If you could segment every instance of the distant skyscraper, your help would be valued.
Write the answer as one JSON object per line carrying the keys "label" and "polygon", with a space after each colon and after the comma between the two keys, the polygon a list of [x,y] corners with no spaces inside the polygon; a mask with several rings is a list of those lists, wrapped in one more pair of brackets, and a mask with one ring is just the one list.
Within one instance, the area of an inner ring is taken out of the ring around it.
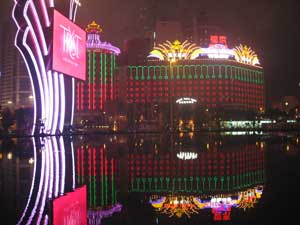
{"label": "distant skyscraper", "polygon": [[15,27],[12,20],[9,16],[9,12],[11,12],[12,5],[7,4],[6,5],[4,1],[4,7],[1,6],[1,10],[0,29],[1,29],[0,36],[1,43],[0,50],[0,62],[1,66],[0,87],[0,104],[4,107],[8,107],[16,109],[22,107],[31,107],[33,103],[32,98],[31,84],[25,64],[21,56],[14,45],[14,39],[16,31]]}
{"label": "distant skyscraper", "polygon": [[177,39],[181,41],[183,37],[182,32],[182,26],[180,22],[176,21],[159,21],[156,23],[155,32],[156,33],[155,42],[156,44],[160,44],[165,42],[167,40],[171,41],[171,42]]}
{"label": "distant skyscraper", "polygon": [[134,64],[138,64],[144,62],[153,46],[152,45],[150,38],[132,38],[134,39],[125,40],[122,55],[122,64],[128,65],[129,64],[133,65]]}

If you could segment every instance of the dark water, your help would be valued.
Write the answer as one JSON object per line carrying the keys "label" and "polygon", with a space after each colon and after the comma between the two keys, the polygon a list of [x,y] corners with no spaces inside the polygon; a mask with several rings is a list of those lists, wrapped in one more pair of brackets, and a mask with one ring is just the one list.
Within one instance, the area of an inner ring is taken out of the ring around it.
{"label": "dark water", "polygon": [[279,224],[299,224],[300,150],[300,139],[297,134],[236,135],[220,133],[198,134],[185,133],[176,135],[154,134],[98,136],[55,137],[43,139],[23,139],[1,140],[0,145],[0,225],[21,224],[52,224],[52,200],[83,185],[87,186],[87,205],[90,224]]}

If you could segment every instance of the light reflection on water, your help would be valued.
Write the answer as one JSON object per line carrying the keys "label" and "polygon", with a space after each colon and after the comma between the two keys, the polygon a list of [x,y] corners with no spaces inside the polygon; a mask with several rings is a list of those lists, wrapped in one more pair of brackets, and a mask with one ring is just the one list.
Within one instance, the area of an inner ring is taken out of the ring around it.
{"label": "light reflection on water", "polygon": [[[40,139],[2,141],[0,153],[1,181],[1,202],[7,202],[6,206],[1,208],[1,212],[8,212],[0,216],[10,224],[51,224],[51,200],[82,185],[87,185],[87,201],[89,224],[121,224],[125,221],[130,224],[139,224],[138,219],[132,219],[133,210],[140,214],[144,214],[150,224],[157,223],[168,224],[176,219],[182,222],[194,224],[193,220],[208,222],[219,221],[238,221],[243,217],[247,218],[248,214],[264,199],[265,190],[268,190],[266,175],[266,151],[275,139],[277,148],[286,154],[298,157],[299,151],[299,142],[297,137],[285,138],[258,136],[226,136],[217,134],[203,135],[196,134],[164,135],[120,135],[87,137],[79,136],[73,139],[64,137],[55,137]],[[11,177],[5,182],[10,175],[11,171],[19,175]]]}

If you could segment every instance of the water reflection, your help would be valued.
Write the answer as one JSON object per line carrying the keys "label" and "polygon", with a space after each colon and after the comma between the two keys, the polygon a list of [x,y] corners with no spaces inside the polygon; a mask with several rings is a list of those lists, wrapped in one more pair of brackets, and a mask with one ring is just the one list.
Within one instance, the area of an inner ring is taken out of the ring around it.
{"label": "water reflection", "polygon": [[[32,170],[31,179],[31,184],[27,186],[28,193],[22,193],[25,201],[23,201],[24,206],[22,211],[18,212],[20,213],[19,220],[15,222],[18,224],[48,224],[51,219],[51,200],[63,195],[66,192],[74,190],[75,186],[75,172],[73,150],[73,145],[71,140],[69,139],[64,140],[64,137],[50,137],[48,138],[39,138],[26,140],[27,142],[31,142],[31,156],[27,162],[30,166]],[[11,160],[14,154],[9,152],[6,157]],[[66,176],[67,170],[70,175],[72,176]],[[20,200],[17,196],[16,201]],[[23,151],[18,151],[19,153]]]}
{"label": "water reflection", "polygon": [[130,207],[128,201],[119,201],[129,194],[129,199],[134,196],[152,206],[154,213],[178,218],[185,217],[189,218],[196,214],[201,214],[201,210],[210,209],[214,220],[231,220],[230,213],[233,208],[244,210],[254,206],[261,197],[265,180],[265,154],[263,142],[247,138],[223,137],[215,135],[201,136],[179,134],[178,136],[145,135],[104,137],[93,139],[82,139],[75,142],[76,150],[76,180],[78,185],[88,184],[88,201],[90,224],[100,224],[104,214],[113,216],[116,206],[121,211],[121,203],[125,208]]}
{"label": "water reflection", "polygon": [[[219,134],[200,135],[184,133],[176,135],[158,135],[154,134],[140,135],[122,135],[79,137],[55,137],[31,139],[10,139],[0,141],[0,172],[1,204],[1,221],[9,221],[5,224],[53,224],[52,200],[83,185],[87,186],[87,203],[89,224],[169,224],[178,223],[199,224],[199,222],[206,224],[215,221],[240,221],[253,213],[258,208],[263,214],[270,206],[270,191],[276,187],[275,182],[290,182],[286,176],[284,167],[278,167],[278,161],[272,161],[272,168],[277,171],[270,176],[272,188],[266,179],[266,147],[271,155],[275,154],[275,159],[283,161],[286,157],[297,158],[299,151],[299,141],[298,137],[237,136],[226,136]],[[279,179],[273,179],[274,174],[281,174]],[[271,194],[271,198],[276,200],[276,195]],[[278,151],[270,153],[270,149]],[[269,199],[267,203],[265,198]]]}

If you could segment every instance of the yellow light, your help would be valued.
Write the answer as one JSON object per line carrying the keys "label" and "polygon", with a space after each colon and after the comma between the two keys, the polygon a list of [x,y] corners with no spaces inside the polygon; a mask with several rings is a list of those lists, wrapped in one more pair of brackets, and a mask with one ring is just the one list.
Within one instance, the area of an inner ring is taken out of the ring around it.
{"label": "yellow light", "polygon": [[81,6],[81,4],[80,0],[75,0],[75,4],[79,6]]}
{"label": "yellow light", "polygon": [[260,148],[263,149],[264,147],[264,143],[262,141],[260,144]]}
{"label": "yellow light", "polygon": [[94,21],[93,21],[89,24],[88,25],[87,29],[86,27],[86,32],[88,33],[93,31],[97,33],[101,33],[103,30],[99,24],[98,24]]}
{"label": "yellow light", "polygon": [[28,161],[29,164],[33,164],[34,162],[33,158],[30,158]]}
{"label": "yellow light", "polygon": [[10,160],[13,158],[13,155],[10,151],[7,155],[7,159]]}
{"label": "yellow light", "polygon": [[200,47],[187,41],[187,40],[182,43],[178,40],[175,40],[172,44],[169,40],[164,43],[154,47],[154,49],[149,53],[151,54],[147,57],[154,57],[159,59],[160,60],[165,60],[171,62],[169,63],[173,63],[179,60],[196,59],[202,51]]}
{"label": "yellow light", "polygon": [[288,144],[286,147],[286,151],[289,151],[290,150],[290,146]]}
{"label": "yellow light", "polygon": [[4,159],[3,158],[3,154],[1,152],[0,154],[0,160]]}
{"label": "yellow light", "polygon": [[164,197],[160,203],[152,204],[152,205],[157,211],[167,215],[170,217],[176,216],[176,217],[180,218],[185,215],[189,218],[190,218],[191,214],[197,214],[200,209],[204,208],[204,206],[201,202],[197,202],[196,198],[192,196],[167,196],[169,197]]}
{"label": "yellow light", "polygon": [[253,50],[249,47],[245,45],[246,46],[240,45],[236,47],[235,47],[233,51],[233,52],[235,56],[236,61],[240,62],[241,63],[249,64],[253,65],[260,64],[257,56]]}

